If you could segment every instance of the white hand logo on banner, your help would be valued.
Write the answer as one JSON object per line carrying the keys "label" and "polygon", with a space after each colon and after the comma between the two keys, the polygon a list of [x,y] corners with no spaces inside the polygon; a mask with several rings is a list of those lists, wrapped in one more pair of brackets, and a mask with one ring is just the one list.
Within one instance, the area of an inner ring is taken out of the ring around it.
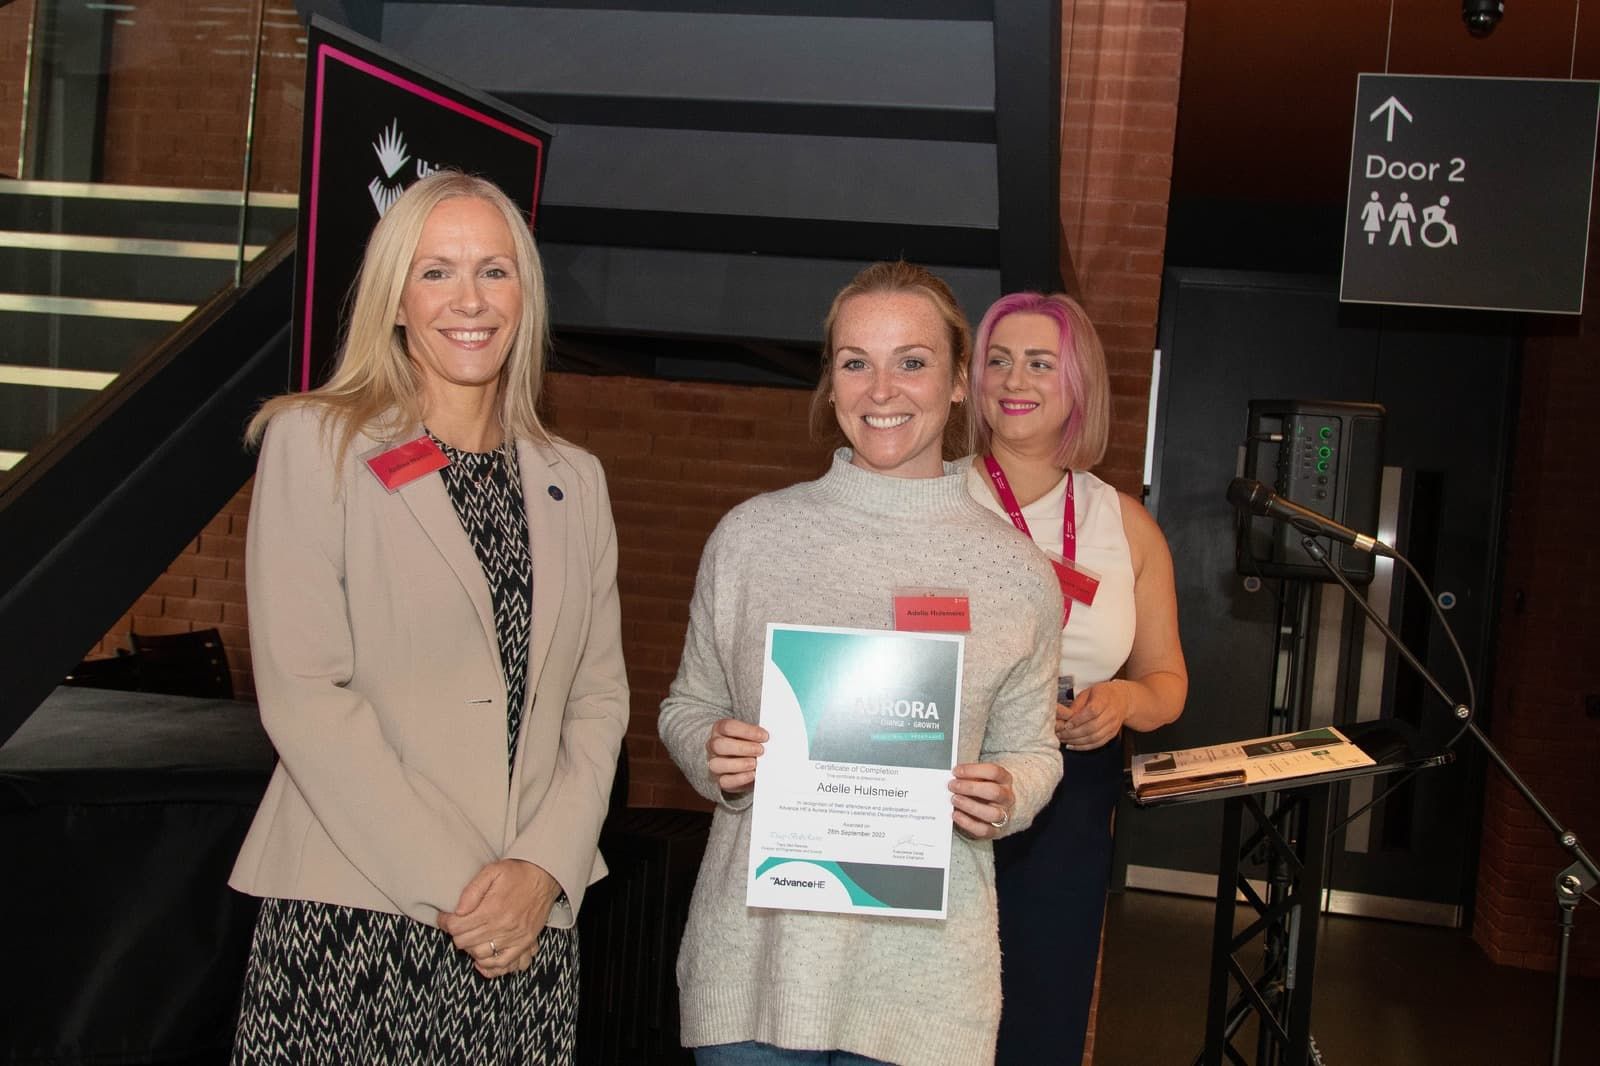
{"label": "white hand logo on banner", "polygon": [[381,134],[379,139],[372,146],[385,173],[369,181],[368,190],[380,217],[398,200],[405,187],[404,182],[395,179],[410,157],[403,136],[398,128],[398,122],[396,118]]}

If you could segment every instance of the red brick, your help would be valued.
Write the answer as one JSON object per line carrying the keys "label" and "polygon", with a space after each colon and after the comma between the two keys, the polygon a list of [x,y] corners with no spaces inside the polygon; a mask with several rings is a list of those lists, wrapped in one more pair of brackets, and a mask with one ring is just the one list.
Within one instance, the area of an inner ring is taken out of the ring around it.
{"label": "red brick", "polygon": [[216,623],[222,621],[222,603],[213,600],[176,598],[170,596],[165,598],[164,615],[170,618],[184,619],[200,623]]}
{"label": "red brick", "polygon": [[601,430],[589,429],[585,447],[606,462],[618,456],[644,456],[651,453],[651,437],[649,433],[633,430]]}
{"label": "red brick", "polygon": [[224,646],[230,648],[248,648],[249,644],[248,631],[247,627],[238,626],[227,624],[221,624],[216,627]]}
{"label": "red brick", "polygon": [[226,574],[226,560],[201,555],[186,550],[169,565],[167,572],[174,575],[204,578],[223,578]]}
{"label": "red brick", "polygon": [[200,539],[200,554],[225,559],[232,558],[242,558],[244,553],[244,541],[243,537],[203,533]]}
{"label": "red brick", "polygon": [[151,594],[164,596],[187,597],[193,596],[195,591],[195,577],[168,573],[157,578],[148,589]]}
{"label": "red brick", "polygon": [[133,629],[139,634],[157,636],[188,632],[194,627],[185,619],[161,616],[162,617],[135,617]]}

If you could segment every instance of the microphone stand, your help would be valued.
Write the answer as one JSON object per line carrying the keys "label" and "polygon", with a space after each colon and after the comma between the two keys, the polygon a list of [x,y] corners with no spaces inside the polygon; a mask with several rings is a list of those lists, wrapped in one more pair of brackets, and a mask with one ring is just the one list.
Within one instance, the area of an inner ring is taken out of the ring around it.
{"label": "microphone stand", "polygon": [[1472,718],[1472,709],[1452,698],[1428,669],[1423,665],[1377,612],[1330,561],[1326,552],[1316,538],[1308,534],[1302,538],[1301,545],[1349,594],[1389,642],[1433,690],[1450,706],[1466,732],[1470,733],[1511,784],[1553,832],[1557,842],[1575,861],[1555,876],[1554,889],[1559,912],[1559,942],[1551,1066],[1560,1065],[1569,953],[1574,924],[1574,912],[1584,893],[1600,883],[1600,869],[1581,845],[1575,833],[1565,827],[1540,801],[1531,789]]}

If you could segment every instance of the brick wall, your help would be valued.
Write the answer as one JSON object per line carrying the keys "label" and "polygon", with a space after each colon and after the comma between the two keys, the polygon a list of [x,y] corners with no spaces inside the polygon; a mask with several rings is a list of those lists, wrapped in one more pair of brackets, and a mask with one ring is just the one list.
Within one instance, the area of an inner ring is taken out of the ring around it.
{"label": "brick wall", "polygon": [[[1592,855],[1600,852],[1600,706],[1588,713],[1589,700],[1600,704],[1600,663],[1595,654],[1600,604],[1600,559],[1588,524],[1600,511],[1600,489],[1588,468],[1594,412],[1600,405],[1600,310],[1591,294],[1581,322],[1543,321],[1525,343],[1494,667],[1492,738],[1556,817],[1578,835]],[[1570,862],[1545,826],[1497,771],[1490,769],[1487,780],[1473,936],[1495,962],[1546,970],[1554,968],[1557,946],[1552,878]],[[1574,974],[1600,975],[1600,921],[1593,906],[1579,909],[1570,967]],[[1591,234],[1590,261],[1599,251]]]}
{"label": "brick wall", "polygon": [[28,32],[34,6],[33,0],[15,0],[0,9],[0,177],[16,177],[18,153],[21,135],[23,111],[23,95],[27,58]]}
{"label": "brick wall", "polygon": [[1063,0],[1063,92],[1061,225],[1076,284],[1069,282],[1095,322],[1105,345],[1113,397],[1113,429],[1110,447],[1099,473],[1118,487],[1137,496],[1142,482],[1147,408],[1160,295],[1187,4],[1182,0]]}
{"label": "brick wall", "polygon": [[263,21],[261,66],[257,92],[251,189],[272,192],[298,192],[301,135],[303,130],[306,51],[304,26],[292,0],[271,0],[266,7]]}
{"label": "brick wall", "polygon": [[[105,115],[103,182],[236,190],[241,182],[254,20],[251,4],[219,4],[212,0],[148,0],[138,6],[137,17],[114,20]],[[305,60],[304,29],[291,1],[274,0],[265,7],[254,135],[253,189],[291,193],[297,189]],[[22,121],[22,94],[33,0],[16,0],[0,8],[0,176],[15,176]]]}
{"label": "brick wall", "polygon": [[[241,187],[254,22],[250,4],[221,5],[212,0],[149,0],[139,6],[137,19],[117,21],[113,33],[106,103],[103,178],[106,182],[230,190]],[[291,4],[278,0],[266,8],[256,115],[255,189],[292,192],[298,188],[298,163],[305,52],[299,18]]]}
{"label": "brick wall", "polygon": [[637,379],[552,375],[549,391],[552,423],[560,433],[599,456],[607,471],[619,540],[619,584],[622,600],[624,645],[632,694],[632,717],[627,739],[630,755],[630,803],[637,805],[706,808],[671,762],[656,736],[657,710],[677,669],[688,619],[688,605],[703,544],[718,520],[736,503],[759,493],[818,476],[826,468],[828,449],[810,442],[807,427],[810,391],[660,382]]}
{"label": "brick wall", "polygon": [[216,627],[220,633],[232,673],[236,698],[254,699],[245,605],[244,572],[244,535],[250,501],[250,486],[248,482],[182,551],[161,575],[89,652],[88,657],[109,656],[129,648],[129,630],[148,635],[162,635]]}

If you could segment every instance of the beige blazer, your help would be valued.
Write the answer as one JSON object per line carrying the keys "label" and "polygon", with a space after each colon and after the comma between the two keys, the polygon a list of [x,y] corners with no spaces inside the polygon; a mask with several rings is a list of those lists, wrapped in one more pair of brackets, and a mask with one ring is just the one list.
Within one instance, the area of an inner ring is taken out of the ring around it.
{"label": "beige blazer", "polygon": [[534,862],[556,877],[567,898],[551,909],[550,926],[572,926],[586,886],[605,874],[597,843],[629,707],[620,636],[615,532],[602,470],[597,459],[572,445],[517,443],[531,543],[533,600],[526,706],[509,784],[506,769],[507,700],[487,581],[438,473],[425,475],[390,494],[361,460],[384,446],[358,434],[341,468],[333,469],[333,436],[313,409],[295,407],[276,416],[268,427],[258,465],[245,550],[251,649],[260,713],[280,759],[229,880],[232,887],[253,895],[313,900],[399,913],[433,925],[485,863],[508,857]]}

